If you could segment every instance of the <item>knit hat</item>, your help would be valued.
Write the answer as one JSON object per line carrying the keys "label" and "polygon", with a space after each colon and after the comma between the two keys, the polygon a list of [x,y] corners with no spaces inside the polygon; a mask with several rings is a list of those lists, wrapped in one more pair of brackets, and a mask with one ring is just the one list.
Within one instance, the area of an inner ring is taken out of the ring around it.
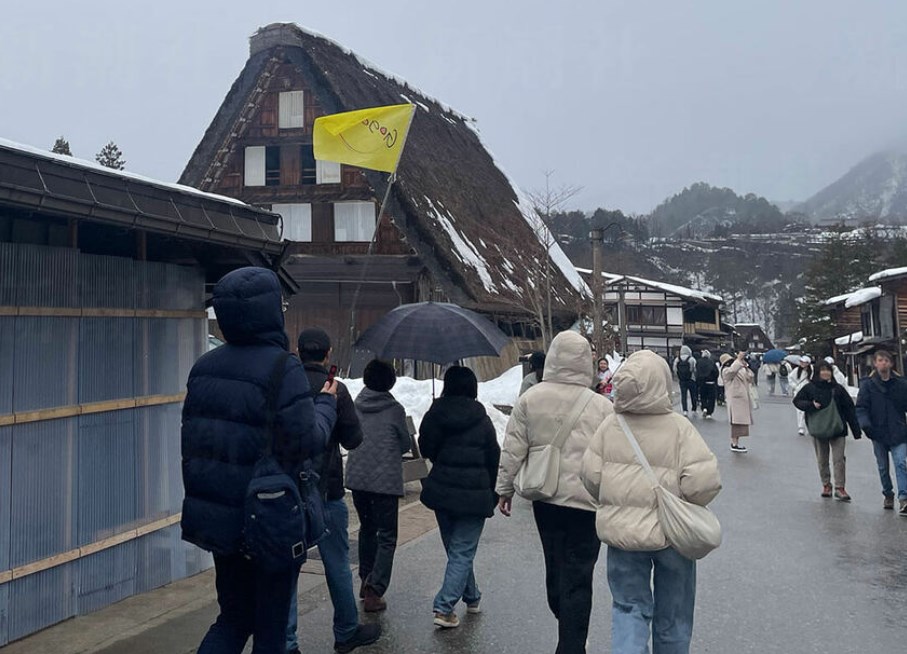
{"label": "knit hat", "polygon": [[391,390],[395,384],[396,380],[396,374],[394,368],[390,363],[378,359],[374,359],[366,365],[363,374],[363,380],[366,387],[371,390],[378,392],[387,392]]}
{"label": "knit hat", "polygon": [[734,358],[733,356],[727,353],[725,353],[720,356],[719,361],[722,366],[723,366]]}
{"label": "knit hat", "polygon": [[812,358],[807,355],[802,355],[798,361],[802,364],[811,364],[812,362]]}
{"label": "knit hat", "polygon": [[830,365],[835,365],[835,361],[833,357],[829,356],[828,356],[824,358],[824,361]]}

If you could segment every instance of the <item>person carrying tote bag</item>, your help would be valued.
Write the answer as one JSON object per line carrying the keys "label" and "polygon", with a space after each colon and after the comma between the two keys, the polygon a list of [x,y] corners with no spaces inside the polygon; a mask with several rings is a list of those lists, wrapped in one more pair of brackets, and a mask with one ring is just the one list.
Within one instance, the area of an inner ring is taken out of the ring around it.
{"label": "person carrying tote bag", "polygon": [[[532,502],[532,510],[544,553],[546,589],[549,607],[558,620],[558,653],[563,654],[584,654],[592,603],[592,577],[601,546],[595,530],[596,502],[583,486],[580,476],[583,455],[595,430],[613,411],[610,399],[589,390],[593,380],[593,361],[590,343],[577,332],[559,333],[553,340],[546,358],[543,380],[519,397],[508,423],[502,448],[496,491],[500,497],[498,507],[503,515],[510,516],[517,477],[521,477],[520,493],[540,498]],[[536,471],[544,471],[544,481],[529,483]],[[539,461],[526,466],[532,452]],[[556,468],[556,484],[547,480]],[[536,487],[536,496],[529,487]]]}
{"label": "person carrying tote bag", "polygon": [[[682,526],[691,524],[689,517],[676,522],[677,514],[700,512],[686,503],[706,507],[722,489],[717,460],[691,422],[672,410],[670,370],[664,360],[652,351],[639,351],[630,356],[615,377],[615,416],[605,420],[594,435],[583,460],[582,478],[587,489],[600,503],[595,520],[598,536],[608,547],[608,580],[613,600],[612,617],[612,652],[645,652],[651,635],[655,651],[688,652],[692,634],[696,587],[696,560],[684,555],[702,556],[707,548],[687,548],[688,542],[678,537]],[[718,542],[713,534],[711,544]]]}
{"label": "person carrying tote bag", "polygon": [[[849,426],[856,440],[862,437],[854,403],[846,388],[837,383],[832,366],[823,361],[816,366],[816,373],[811,381],[800,388],[792,402],[798,410],[804,412],[806,424],[814,445],[822,488],[820,497],[827,498],[834,496],[837,500],[848,502],[852,499],[845,488],[846,474],[845,442]],[[833,461],[834,481],[833,486],[830,466],[830,457]]]}

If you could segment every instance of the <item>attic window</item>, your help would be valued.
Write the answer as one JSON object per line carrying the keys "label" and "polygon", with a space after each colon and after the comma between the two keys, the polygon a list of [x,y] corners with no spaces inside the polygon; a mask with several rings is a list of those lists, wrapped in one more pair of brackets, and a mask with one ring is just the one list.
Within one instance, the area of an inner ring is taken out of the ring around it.
{"label": "attic window", "polygon": [[296,129],[304,127],[304,110],[303,91],[279,92],[279,129]]}
{"label": "attic window", "polygon": [[283,219],[283,239],[286,241],[303,242],[312,242],[312,208],[311,204],[303,203],[305,204],[273,204],[271,208],[272,211],[281,215]]}
{"label": "attic window", "polygon": [[281,154],[279,146],[267,146],[265,149],[265,186],[275,186],[280,185],[280,164]]}
{"label": "attic window", "polygon": [[341,165],[335,162],[316,160],[316,182],[319,184],[337,184],[341,183]]}
{"label": "attic window", "polygon": [[265,168],[266,148],[263,146],[250,146],[245,148],[244,167],[244,186],[265,186]]}
{"label": "attic window", "polygon": [[375,216],[376,210],[374,202],[352,201],[354,202],[338,202],[334,204],[334,236],[336,242],[370,242],[373,237],[376,225],[376,220]]}

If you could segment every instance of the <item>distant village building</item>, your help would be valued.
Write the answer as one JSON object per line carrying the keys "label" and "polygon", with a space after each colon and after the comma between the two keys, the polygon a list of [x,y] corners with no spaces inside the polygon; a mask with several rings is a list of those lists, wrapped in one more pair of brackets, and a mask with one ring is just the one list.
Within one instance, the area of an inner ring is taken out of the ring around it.
{"label": "distant village building", "polygon": [[765,333],[761,325],[757,324],[738,323],[733,325],[734,332],[734,348],[738,351],[748,351],[752,353],[764,353],[769,350],[774,349],[773,343]]}
{"label": "distant village building", "polygon": [[[895,335],[898,331],[894,307],[898,301],[896,295],[890,292],[884,296],[882,286],[869,286],[855,291],[828,299],[825,303],[835,327],[832,346],[833,357],[846,361],[848,378],[853,382],[872,371],[872,355],[878,349],[889,349],[895,357],[903,362],[903,352],[899,352],[900,344]],[[903,363],[896,363],[897,370],[903,370]],[[874,274],[869,281],[876,281]]]}
{"label": "distant village building", "polygon": [[[626,343],[619,344],[618,349],[627,352],[648,349],[667,357],[675,357],[681,345],[687,345],[697,352],[707,349],[714,351],[722,350],[732,342],[733,329],[722,321],[722,297],[681,286],[630,276],[604,272],[604,306],[613,329],[618,335],[625,331]],[[577,269],[591,282],[592,271],[585,269]]]}
{"label": "distant village building", "polygon": [[277,216],[226,198],[117,171],[88,162],[0,140],[0,646],[56,623],[210,568],[211,556],[180,540],[179,520],[183,495],[180,466],[181,410],[189,368],[207,349],[206,303],[213,283],[227,271],[250,264],[274,267],[281,253]]}
{"label": "distant village building", "polygon": [[[287,315],[288,333],[313,325],[324,328],[335,337],[335,356],[344,368],[352,363],[351,341],[388,311],[402,303],[445,299],[486,314],[513,337],[533,343],[539,334],[537,325],[547,305],[546,271],[550,270],[551,304],[556,327],[567,327],[578,314],[585,286],[536,213],[482,145],[473,121],[377,68],[336,43],[291,24],[272,24],[257,31],[250,39],[250,56],[183,172],[179,182],[204,190],[232,196],[283,215],[286,267],[300,287]],[[312,126],[318,116],[370,107],[413,102],[417,108],[385,215],[376,215],[387,186],[387,174],[313,159]],[[494,374],[515,363],[517,348],[487,373]],[[352,300],[361,284],[354,324],[350,330]],[[371,255],[368,245],[376,229],[378,235]]]}

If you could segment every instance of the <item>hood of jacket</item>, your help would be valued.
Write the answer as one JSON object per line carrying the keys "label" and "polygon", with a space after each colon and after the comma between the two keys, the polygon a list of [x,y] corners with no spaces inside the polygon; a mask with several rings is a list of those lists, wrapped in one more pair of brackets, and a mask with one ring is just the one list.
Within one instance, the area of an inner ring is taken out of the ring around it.
{"label": "hood of jacket", "polygon": [[680,348],[680,360],[687,361],[692,355],[692,350],[687,346],[685,345]]}
{"label": "hood of jacket", "polygon": [[367,388],[363,388],[358,395],[355,401],[356,408],[363,413],[378,413],[394,405],[396,401],[393,395],[389,392],[380,392]]}
{"label": "hood of jacket", "polygon": [[288,349],[288,340],[284,330],[281,287],[277,276],[273,271],[258,267],[245,267],[230,272],[219,280],[213,291],[213,304],[218,324],[228,343],[235,345],[272,344]]}
{"label": "hood of jacket", "polygon": [[442,396],[434,401],[430,409],[434,417],[444,428],[454,431],[462,431],[466,430],[482,421],[487,415],[485,407],[478,401],[470,398],[459,396]]}
{"label": "hood of jacket", "polygon": [[628,357],[613,378],[615,390],[614,408],[617,413],[646,414],[663,414],[672,412],[671,388],[672,382],[671,371],[664,359],[652,351],[640,350]]}
{"label": "hood of jacket", "polygon": [[553,340],[546,357],[543,381],[577,385],[588,387],[592,385],[594,373],[591,347],[588,341],[577,332],[569,331],[560,332]]}

